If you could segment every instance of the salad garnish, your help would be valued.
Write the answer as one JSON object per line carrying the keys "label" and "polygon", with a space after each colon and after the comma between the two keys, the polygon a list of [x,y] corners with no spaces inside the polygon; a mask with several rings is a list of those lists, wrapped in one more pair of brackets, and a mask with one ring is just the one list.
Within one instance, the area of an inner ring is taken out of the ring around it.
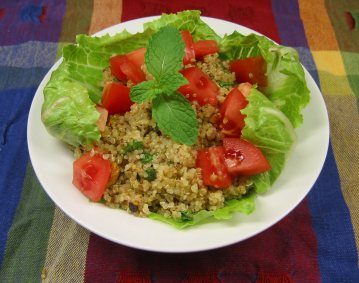
{"label": "salad garnish", "polygon": [[180,33],[174,26],[167,26],[162,28],[150,38],[145,56],[145,64],[148,72],[152,75],[154,79],[142,82],[131,88],[130,96],[132,101],[137,103],[141,103],[148,100],[152,101],[152,115],[155,119],[160,130],[169,136],[174,140],[180,143],[191,145],[197,141],[198,131],[198,125],[195,112],[188,100],[176,90],[181,86],[188,83],[187,81],[179,71],[183,66],[183,61],[185,46]]}
{"label": "salad garnish", "polygon": [[[64,59],[54,72],[45,88],[41,117],[49,133],[75,148],[79,158],[74,163],[74,183],[91,201],[100,201],[111,206],[114,199],[123,200],[121,207],[135,214],[145,213],[149,218],[163,221],[179,228],[195,225],[207,219],[229,219],[237,212],[248,214],[254,211],[256,194],[266,192],[279,176],[285,164],[286,159],[296,140],[295,129],[303,123],[302,109],[309,103],[310,97],[303,70],[297,52],[292,48],[276,44],[266,37],[255,34],[245,35],[235,32],[220,37],[201,19],[199,11],[185,11],[175,14],[164,14],[158,19],[144,24],[144,31],[134,34],[124,31],[113,36],[92,37],[84,35],[76,36],[77,43],[64,47]],[[193,209],[175,193],[179,186],[189,181],[182,174],[188,174],[195,183],[186,194],[213,194],[205,207]],[[159,160],[170,149],[167,145],[171,145],[179,151],[185,147],[188,158],[186,166],[177,158]],[[153,186],[157,186],[150,195],[152,201],[162,188],[161,184],[167,173],[173,177],[166,188],[165,196],[159,195],[159,202],[141,203]],[[206,69],[207,55],[221,66],[218,77]],[[131,119],[142,110],[140,117],[148,128],[131,128]],[[168,207],[185,204],[172,217],[163,213]],[[134,135],[123,138],[125,134],[117,125],[125,125]],[[217,195],[223,196],[221,205],[211,205]],[[162,145],[157,150],[151,142],[152,138]],[[116,186],[106,194],[110,186]],[[206,123],[206,131],[201,128]]]}

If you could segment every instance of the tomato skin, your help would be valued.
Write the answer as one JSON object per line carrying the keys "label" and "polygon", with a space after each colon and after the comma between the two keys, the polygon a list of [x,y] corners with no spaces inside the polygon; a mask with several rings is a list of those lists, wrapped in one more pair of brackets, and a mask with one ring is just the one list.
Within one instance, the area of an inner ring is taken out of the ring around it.
{"label": "tomato skin", "polygon": [[180,71],[184,77],[188,80],[189,84],[179,87],[178,91],[184,95],[188,95],[188,99],[191,101],[198,101],[199,105],[212,104],[210,105],[216,106],[218,102],[217,95],[218,97],[219,89],[218,87],[203,71],[196,67],[190,67]]}
{"label": "tomato skin", "polygon": [[196,59],[200,59],[204,57],[203,56],[216,53],[219,51],[219,47],[216,41],[214,40],[200,40],[198,41],[193,43],[194,47],[194,51]]}
{"label": "tomato skin", "polygon": [[122,62],[126,62],[126,58],[125,55],[117,55],[110,58],[110,67],[112,75],[113,75],[119,80],[124,82],[127,80],[127,76],[126,75],[122,70],[121,66]]}
{"label": "tomato skin", "polygon": [[131,52],[126,55],[129,60],[139,69],[141,69],[142,65],[146,64],[145,63],[145,58],[146,48],[144,47],[142,48],[140,48]]}
{"label": "tomato skin", "polygon": [[106,84],[103,91],[101,103],[102,103],[103,107],[107,109],[109,114],[122,114],[130,110],[130,108],[133,103],[130,98],[129,93],[130,95],[130,88],[119,83],[115,82],[111,82]]}
{"label": "tomato skin", "polygon": [[267,86],[267,75],[266,77],[267,65],[265,59],[261,56],[255,56],[247,58],[235,60],[230,63],[230,70],[235,73],[236,79],[239,82],[248,82],[252,84],[256,84],[261,87]]}
{"label": "tomato skin", "polygon": [[[139,50],[136,50],[126,55],[116,55],[110,58],[110,66],[111,72],[115,77],[121,81],[125,82],[127,80],[131,80],[134,84],[138,84],[146,79],[145,75],[141,68],[142,64],[140,64],[142,61],[142,57],[143,49]],[[144,63],[144,56],[143,61]]]}
{"label": "tomato skin", "polygon": [[259,148],[247,141],[239,138],[224,138],[223,143],[225,163],[228,171],[231,175],[236,176],[252,176],[270,170],[271,166],[266,158]]}
{"label": "tomato skin", "polygon": [[184,65],[192,63],[195,59],[195,55],[194,46],[193,40],[191,34],[188,30],[183,30],[185,31],[181,31],[182,38],[185,44],[185,55],[183,59],[183,63]]}
{"label": "tomato skin", "polygon": [[78,159],[74,161],[73,166],[73,179],[72,184],[78,189],[87,197],[92,201],[96,202],[100,200],[105,190],[109,180],[111,173],[111,166],[110,161],[103,158],[101,154],[97,154],[91,155],[91,153],[86,153]]}
{"label": "tomato skin", "polygon": [[196,167],[201,169],[202,179],[204,184],[210,186],[217,188],[226,188],[232,184],[232,176],[229,174],[225,165],[224,154],[224,150],[222,146],[215,146],[217,147],[212,147],[199,150],[197,154]]}
{"label": "tomato skin", "polygon": [[221,127],[222,131],[225,136],[238,137],[241,135],[241,131],[245,124],[245,115],[241,113],[241,110],[245,108],[248,103],[243,94],[239,91],[237,87],[232,89],[226,97],[223,103],[220,108],[220,112],[222,119]]}

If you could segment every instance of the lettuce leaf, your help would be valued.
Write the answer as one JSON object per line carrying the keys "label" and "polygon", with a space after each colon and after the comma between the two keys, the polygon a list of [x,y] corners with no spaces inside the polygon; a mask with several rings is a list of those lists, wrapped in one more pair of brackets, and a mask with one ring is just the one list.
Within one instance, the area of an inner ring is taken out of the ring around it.
{"label": "lettuce leaf", "polygon": [[193,214],[186,212],[182,212],[182,217],[178,219],[166,217],[160,214],[156,213],[150,213],[148,217],[151,219],[160,221],[169,224],[178,229],[183,229],[192,226],[216,220],[224,220],[232,218],[235,213],[239,212],[247,215],[251,213],[255,210],[255,205],[256,193],[252,191],[239,199],[233,199],[225,201],[225,206],[216,210],[212,211],[202,210],[198,212]]}
{"label": "lettuce leaf", "polygon": [[95,123],[99,117],[99,113],[95,110],[95,103],[89,98],[87,89],[81,84],[75,81],[71,80],[65,62],[60,64],[59,68],[52,73],[51,78],[44,89],[44,102],[42,106],[41,119],[49,133],[67,143],[75,146],[79,144],[87,144],[100,138],[100,133]]}
{"label": "lettuce leaf", "polygon": [[42,120],[48,132],[54,136],[67,143],[76,146],[82,144],[88,144],[100,138],[100,133],[97,128],[96,124],[99,114],[95,108],[95,104],[100,101],[103,87],[103,71],[109,64],[109,58],[115,54],[122,54],[127,53],[138,48],[146,46],[148,40],[153,32],[150,30],[145,32],[134,34],[124,31],[113,36],[106,35],[101,37],[92,37],[85,35],[78,35],[76,39],[77,43],[68,45],[63,48],[63,61],[58,69],[54,71],[48,83],[44,89],[44,103],[42,106]]}
{"label": "lettuce leaf", "polygon": [[225,201],[225,206],[214,211],[213,213],[213,217],[218,220],[221,220],[228,219],[232,218],[235,213],[239,212],[247,215],[252,213],[255,209],[255,202],[257,194],[253,191],[251,189],[246,195],[239,199],[233,199]]}
{"label": "lettuce leaf", "polygon": [[156,213],[151,213],[147,216],[151,219],[160,221],[168,224],[178,229],[182,229],[195,225],[202,223],[212,217],[213,213],[212,211],[202,210],[192,215],[189,215],[185,213],[183,213],[181,218],[178,219],[174,218],[170,218],[160,214]]}
{"label": "lettuce leaf", "polygon": [[259,147],[266,157],[273,168],[268,172],[263,173],[253,177],[254,184],[257,192],[265,192],[273,183],[278,177],[284,166],[286,158],[296,140],[296,135],[293,127],[288,117],[277,108],[274,103],[258,90],[253,87],[247,99],[249,104],[240,112],[246,115],[245,122],[245,126],[242,130],[242,138],[247,140]]}
{"label": "lettuce leaf", "polygon": [[145,47],[153,31],[149,30],[142,33],[132,34],[126,31],[124,31],[113,36],[108,35],[108,34],[101,37],[93,37],[81,34],[76,37],[77,44],[72,44],[64,47],[63,52],[64,61],[66,62],[71,79],[80,83],[88,90],[90,99],[96,103],[100,102],[103,85],[103,70],[109,66],[109,60],[111,56],[124,54],[142,47]]}
{"label": "lettuce leaf", "polygon": [[203,21],[200,17],[201,12],[196,10],[190,10],[188,11],[183,11],[176,14],[163,14],[159,19],[149,22],[145,23],[144,26],[145,30],[147,29],[158,30],[162,27],[169,25],[173,25],[180,30],[188,30],[190,31],[194,41],[202,39],[208,39],[215,40],[219,42],[221,38]]}
{"label": "lettuce leaf", "polygon": [[276,44],[272,41],[265,37],[254,34],[246,36],[235,31],[231,34],[225,36],[220,43],[221,53],[221,57],[229,60],[246,58],[260,55],[263,56],[267,63],[268,86],[260,90],[268,96],[271,101],[289,118],[294,127],[299,127],[303,121],[303,117],[301,113],[302,109],[309,103],[310,99],[309,91],[306,85],[305,77],[303,68],[300,63],[298,54],[295,49]]}

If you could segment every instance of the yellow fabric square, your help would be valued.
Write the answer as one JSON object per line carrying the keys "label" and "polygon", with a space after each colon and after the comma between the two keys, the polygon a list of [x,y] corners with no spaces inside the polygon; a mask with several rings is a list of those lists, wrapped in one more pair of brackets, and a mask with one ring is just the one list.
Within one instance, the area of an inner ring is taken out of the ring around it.
{"label": "yellow fabric square", "polygon": [[336,51],[312,51],[312,54],[318,71],[322,71],[330,73],[331,75],[342,76],[346,76],[346,74],[342,58],[340,52]]}

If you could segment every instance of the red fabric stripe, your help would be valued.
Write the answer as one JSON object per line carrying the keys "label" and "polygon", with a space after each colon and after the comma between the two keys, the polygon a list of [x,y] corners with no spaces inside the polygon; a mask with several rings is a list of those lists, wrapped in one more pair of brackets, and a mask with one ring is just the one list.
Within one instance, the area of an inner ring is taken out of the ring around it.
{"label": "red fabric stripe", "polygon": [[[89,243],[85,274],[85,282],[151,282],[194,282],[200,278],[210,279],[210,282],[320,282],[319,268],[317,261],[317,242],[311,226],[308,204],[305,200],[291,213],[285,218],[270,229],[248,240],[225,248],[199,253],[177,254],[166,254],[141,251],[118,245],[92,234]],[[276,281],[279,277],[283,281]]]}
{"label": "red fabric stripe", "polygon": [[202,11],[202,15],[226,20],[246,26],[263,34],[280,43],[280,39],[274,17],[272,13],[271,0],[241,1],[236,0],[218,1],[194,1],[174,0],[170,1],[152,0],[123,0],[123,7],[122,22],[148,16],[159,15],[163,13],[173,13],[188,9],[194,9]]}
{"label": "red fabric stripe", "polygon": [[256,281],[256,283],[292,283],[294,282],[291,278],[287,273],[277,272],[260,272]]}
{"label": "red fabric stripe", "polygon": [[5,13],[5,9],[1,8],[0,9],[0,20],[4,17]]}

